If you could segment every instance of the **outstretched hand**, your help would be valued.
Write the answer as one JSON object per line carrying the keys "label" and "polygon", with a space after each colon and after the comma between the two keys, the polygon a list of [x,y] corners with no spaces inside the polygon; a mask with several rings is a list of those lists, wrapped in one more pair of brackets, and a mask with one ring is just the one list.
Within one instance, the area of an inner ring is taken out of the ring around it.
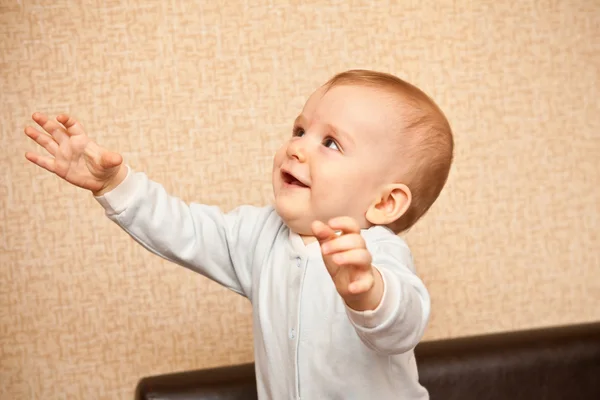
{"label": "outstretched hand", "polygon": [[91,191],[96,195],[100,195],[112,189],[124,179],[126,172],[121,155],[107,150],[99,146],[88,137],[81,124],[73,118],[64,114],[58,115],[55,121],[50,120],[46,115],[36,112],[31,118],[44,130],[41,132],[31,126],[25,127],[25,134],[32,139],[47,151],[48,155],[43,155],[33,152],[28,152],[24,155],[29,161],[55,174],[71,184]]}
{"label": "outstretched hand", "polygon": [[377,269],[372,266],[372,257],[360,232],[360,228],[357,222],[351,217],[339,217],[331,220],[326,224],[320,221],[313,222],[312,227],[313,233],[320,243],[323,259],[327,269],[333,280],[337,290],[348,306],[359,311],[375,309],[381,300],[383,293],[383,281]]}

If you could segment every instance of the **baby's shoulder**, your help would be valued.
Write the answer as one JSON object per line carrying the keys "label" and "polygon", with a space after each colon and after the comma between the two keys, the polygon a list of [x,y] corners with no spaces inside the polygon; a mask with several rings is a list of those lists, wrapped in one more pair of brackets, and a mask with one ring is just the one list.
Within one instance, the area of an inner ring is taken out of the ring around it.
{"label": "baby's shoulder", "polygon": [[381,245],[396,246],[400,248],[409,248],[408,244],[405,239],[398,235],[388,228],[383,226],[375,226],[368,229],[360,231],[362,235],[366,242],[375,245]]}
{"label": "baby's shoulder", "polygon": [[408,244],[405,239],[397,235],[388,228],[380,226],[376,226],[362,231],[362,235],[365,240],[366,245],[375,261],[385,259],[392,259],[399,263],[407,266],[414,270],[414,262],[411,251]]}

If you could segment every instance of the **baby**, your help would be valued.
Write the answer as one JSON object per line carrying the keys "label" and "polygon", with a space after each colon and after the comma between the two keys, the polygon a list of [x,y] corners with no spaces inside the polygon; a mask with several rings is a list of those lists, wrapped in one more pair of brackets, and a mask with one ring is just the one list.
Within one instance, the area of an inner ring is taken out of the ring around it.
{"label": "baby", "polygon": [[37,112],[32,118],[45,132],[27,126],[25,133],[49,153],[49,157],[29,152],[25,158],[71,183],[92,192],[109,217],[145,248],[159,256],[197,272],[248,298],[252,305],[257,388],[260,399],[428,399],[428,392],[420,384],[413,350],[422,337],[430,314],[430,298],[424,285],[416,274],[409,247],[398,235],[413,226],[433,204],[445,184],[453,158],[453,140],[450,126],[440,109],[424,92],[392,75],[375,71],[353,70],[336,75],[311,95],[293,126],[292,135],[274,155],[272,179],[275,204],[263,207],[241,206],[226,214],[214,206],[186,203],[168,194],[162,186],[124,164],[122,156],[98,146],[88,135],[81,124],[68,115],[59,115],[56,122]]}

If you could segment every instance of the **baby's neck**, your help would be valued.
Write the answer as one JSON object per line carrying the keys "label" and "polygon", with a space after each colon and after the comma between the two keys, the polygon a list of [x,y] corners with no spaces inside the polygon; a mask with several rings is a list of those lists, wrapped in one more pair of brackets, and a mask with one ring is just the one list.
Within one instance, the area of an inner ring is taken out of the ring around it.
{"label": "baby's neck", "polygon": [[316,241],[317,240],[314,236],[310,236],[300,235],[302,239],[304,244],[307,245]]}

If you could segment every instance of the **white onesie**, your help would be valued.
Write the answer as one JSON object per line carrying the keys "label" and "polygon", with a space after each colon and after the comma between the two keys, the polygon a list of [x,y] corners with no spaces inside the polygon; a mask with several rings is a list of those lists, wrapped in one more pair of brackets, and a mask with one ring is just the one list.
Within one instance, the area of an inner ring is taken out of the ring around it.
{"label": "white onesie", "polygon": [[425,286],[416,275],[411,254],[406,242],[385,227],[374,227],[361,232],[372,255],[373,263],[384,279],[384,294],[381,304],[373,311],[357,312],[348,308],[338,294],[323,262],[318,241],[305,246],[300,236],[290,231],[272,207],[241,206],[226,214],[217,207],[193,203],[188,204],[168,194],[161,185],[148,179],[146,174],[129,170],[127,177],[117,188],[95,199],[105,208],[107,216],[151,252],[199,273],[248,298],[252,305],[257,388],[260,399],[339,399],[376,400],[429,399],[428,393],[419,383],[413,350],[423,335],[430,313],[430,298]]}

